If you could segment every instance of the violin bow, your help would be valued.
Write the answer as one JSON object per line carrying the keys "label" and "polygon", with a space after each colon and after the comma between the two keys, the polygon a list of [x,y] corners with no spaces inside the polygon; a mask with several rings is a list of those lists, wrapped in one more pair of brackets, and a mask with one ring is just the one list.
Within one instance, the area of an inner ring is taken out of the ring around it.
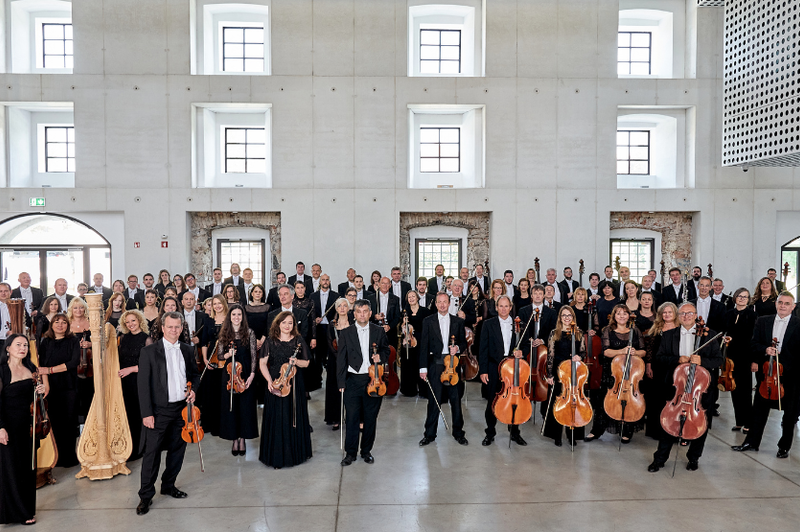
{"label": "violin bow", "polygon": [[473,283],[471,282],[470,282],[466,292],[464,295],[464,300],[460,305],[457,312],[460,312],[462,309],[467,300],[468,299],[469,299],[471,295],[470,293],[470,289]]}
{"label": "violin bow", "polygon": [[434,400],[440,412],[440,414],[445,425],[447,431],[450,432],[450,429],[443,411],[438,400],[437,400],[429,379],[426,376],[425,380],[429,387],[431,394],[431,396]]}
{"label": "violin bow", "polygon": [[32,471],[36,471],[36,420],[37,398],[38,398],[36,389],[38,384],[38,371],[33,374],[34,386],[32,409]]}

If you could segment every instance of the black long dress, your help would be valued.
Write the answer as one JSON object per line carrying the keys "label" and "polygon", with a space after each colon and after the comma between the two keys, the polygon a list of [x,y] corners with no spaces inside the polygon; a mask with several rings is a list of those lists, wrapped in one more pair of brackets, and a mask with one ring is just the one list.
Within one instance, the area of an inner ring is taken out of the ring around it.
{"label": "black long dress", "polygon": [[[548,340],[548,352],[547,365],[548,377],[554,377],[554,384],[549,387],[548,404],[550,404],[551,396],[559,397],[562,392],[562,385],[558,373],[559,366],[562,362],[572,360],[572,340],[570,335],[562,334],[560,340],[555,341],[555,331],[552,331]],[[544,435],[556,441],[562,441],[562,427],[555,419],[552,408],[549,408],[545,424]],[[584,439],[585,427],[580,427],[573,429],[565,427],[567,441],[572,442]],[[576,352],[583,360],[585,359],[584,336],[576,345]]]}
{"label": "black long dress", "polygon": [[21,523],[34,518],[36,503],[36,472],[31,470],[32,437],[30,433],[31,429],[31,416],[30,409],[34,388],[33,379],[26,379],[11,383],[12,375],[7,363],[0,367],[0,427],[8,432],[8,445],[0,445],[0,524]]}
{"label": "black long dress", "polygon": [[[268,336],[269,332],[270,323],[268,323],[268,318],[269,304],[261,305],[249,305],[245,306],[245,310],[248,326],[254,333],[257,340]],[[256,398],[258,404],[262,404],[265,390],[266,390],[266,381],[259,371],[256,371],[256,376],[251,387]]]}
{"label": "black long dress", "polygon": [[771,297],[764,301],[760,298],[756,301],[753,307],[758,317],[772,315],[777,314],[776,302],[776,298],[771,298]]}
{"label": "black long dress", "polygon": [[751,421],[753,400],[752,390],[753,384],[753,373],[751,369],[752,362],[757,361],[750,348],[750,344],[757,316],[751,305],[742,310],[731,309],[726,313],[727,333],[732,339],[725,354],[734,362],[733,375],[736,388],[730,392],[735,416],[735,426],[749,427]]}
{"label": "black long dress", "polygon": [[[220,429],[219,436],[223,439],[231,441],[241,438],[250,439],[258,437],[257,409],[255,391],[253,384],[243,392],[238,394],[234,393],[231,411],[231,394],[227,387],[229,380],[227,369],[233,359],[221,360],[224,347],[217,351],[222,365],[220,372],[222,376],[220,383]],[[247,347],[239,338],[235,340],[236,350],[235,357],[237,364],[241,364],[242,370],[241,374],[242,380],[246,381],[252,373],[257,372],[257,355],[256,338],[254,333],[251,329]]]}
{"label": "black long dress", "polygon": [[[339,425],[341,422],[341,393],[339,392],[337,378],[337,350],[334,346],[334,340],[336,340],[336,347],[338,347],[338,336],[339,332],[336,328],[334,319],[329,323],[327,338],[328,346],[326,366],[325,399],[325,423],[328,425]],[[348,319],[348,326],[354,323]],[[338,315],[334,318],[338,319]]]}
{"label": "black long dress", "polygon": [[397,354],[402,363],[400,368],[401,378],[400,391],[404,396],[413,397],[418,395],[421,389],[427,390],[427,385],[423,383],[419,376],[419,342],[421,339],[422,325],[423,319],[431,314],[430,310],[420,306],[416,314],[411,313],[410,308],[408,311],[408,319],[409,323],[413,329],[414,336],[418,342],[417,347],[409,348],[407,354],[405,346],[401,346],[401,352]]}
{"label": "black long dress", "polygon": [[620,303],[620,299],[616,297],[611,300],[606,300],[603,296],[597,300],[595,308],[596,310],[595,316],[596,322],[596,326],[601,329],[608,325],[608,319],[611,312],[616,305]]}
{"label": "black long dress", "polygon": [[[136,460],[141,457],[140,448],[142,429],[142,417],[140,411],[138,392],[138,372],[134,372],[121,379],[123,397],[133,445],[133,450],[129,461]],[[120,369],[138,366],[140,351],[146,344],[149,338],[147,334],[141,331],[136,334],[127,333],[121,337],[118,350]]]}
{"label": "black long dress", "polygon": [[[308,367],[300,369],[299,370],[303,376],[306,392],[314,391],[322,388],[322,364],[312,356]],[[307,319],[309,324],[308,331],[308,337],[304,338],[308,344],[316,337],[316,321],[317,313],[311,297],[308,294],[302,299],[295,297],[292,304],[294,308],[305,310],[307,314]]]}
{"label": "black long dress", "polygon": [[[278,468],[298,465],[312,457],[312,450],[308,412],[303,379],[296,376],[292,381],[293,391],[286,397],[279,397],[267,391],[264,406],[259,460],[266,465]],[[282,365],[288,362],[294,353],[299,341],[301,348],[297,356],[298,360],[309,360],[309,348],[302,338],[298,337],[287,342],[268,339],[264,345],[263,357],[267,357],[267,368],[272,379],[277,379]]]}
{"label": "black long dress", "polygon": [[645,362],[650,363],[653,374],[653,379],[646,379],[643,383],[643,392],[646,400],[645,411],[646,422],[645,427],[645,435],[659,441],[667,436],[660,422],[660,415],[667,401],[671,399],[672,381],[672,375],[668,375],[668,371],[656,360],[655,356],[660,347],[663,332],[652,335],[645,335],[643,339],[646,352]]}
{"label": "black long dress", "polygon": [[119,325],[119,320],[123,312],[124,311],[121,311],[117,312],[112,312],[109,316],[107,323],[109,323],[116,329]]}
{"label": "black long dress", "polygon": [[[222,381],[222,369],[209,369],[203,372],[196,396],[196,403],[202,414],[202,426],[205,433],[217,436],[220,434],[220,414],[221,408],[219,391]],[[215,324],[213,333],[209,332],[209,340],[207,354],[207,358],[210,360],[216,348],[217,340],[221,328],[221,324]]]}
{"label": "black long dress", "polygon": [[[77,408],[79,420],[84,419],[88,414],[94,395],[94,379],[89,377],[83,378],[79,377],[77,383],[77,398],[78,404]],[[79,349],[81,340],[91,343],[91,334],[90,330],[79,332],[74,332],[79,341]]]}
{"label": "black long dress", "polygon": [[39,351],[39,358],[41,367],[53,367],[66,363],[67,372],[55,373],[48,376],[50,391],[48,397],[49,410],[48,411],[57,448],[58,456],[57,467],[72,467],[79,464],[76,453],[76,440],[78,436],[77,383],[77,368],[80,358],[80,345],[77,337],[73,335],[59,340],[44,338]]}

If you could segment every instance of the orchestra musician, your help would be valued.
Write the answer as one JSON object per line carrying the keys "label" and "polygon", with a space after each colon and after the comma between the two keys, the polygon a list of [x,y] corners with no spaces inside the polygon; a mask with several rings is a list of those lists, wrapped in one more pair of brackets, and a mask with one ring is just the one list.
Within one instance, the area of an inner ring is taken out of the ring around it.
{"label": "orchestra musician", "polygon": [[[328,356],[326,364],[326,378],[325,411],[324,419],[326,424],[332,427],[333,431],[340,430],[341,407],[340,396],[337,386],[337,359],[339,336],[343,330],[354,324],[350,317],[350,305],[347,299],[340,297],[335,302],[335,315],[331,316],[330,325],[327,330],[327,336]],[[404,378],[400,383],[408,385]]]}
{"label": "orchestra musician", "polygon": [[[284,285],[286,284],[286,276],[284,272],[276,272],[276,285],[271,288],[268,293],[266,302],[269,306],[270,310],[274,310],[281,305],[280,299],[278,294],[278,290]],[[271,320],[269,322],[271,325]]]}
{"label": "orchestra musician", "polygon": [[736,386],[730,393],[734,413],[735,421],[732,431],[748,434],[751,421],[753,401],[752,393],[753,383],[753,373],[752,364],[755,359],[751,349],[751,342],[757,317],[756,313],[753,307],[749,305],[750,297],[750,291],[742,286],[733,295],[734,306],[726,314],[726,325],[725,330],[730,341],[728,345],[727,356],[734,364],[733,377]]}
{"label": "orchestra musician", "polygon": [[128,310],[122,315],[119,328],[121,335],[119,341],[118,351],[120,368],[118,375],[121,380],[122,391],[133,447],[129,461],[138,460],[141,456],[142,415],[140,411],[138,391],[138,368],[141,351],[145,346],[154,343],[150,337],[146,321],[140,310]]}
{"label": "orchestra musician", "polygon": [[411,289],[411,284],[401,279],[401,271],[400,267],[396,266],[391,269],[391,289],[393,294],[397,297],[399,302],[402,302],[406,300],[406,295]]}
{"label": "orchestra musician", "polygon": [[165,296],[165,292],[168,287],[174,287],[168,270],[164,269],[159,271],[159,278],[155,288],[159,294],[162,298]]}
{"label": "orchestra musician", "polygon": [[289,277],[288,280],[288,284],[296,287],[296,283],[300,282],[304,284],[306,289],[306,294],[311,295],[314,291],[314,287],[313,282],[311,277],[305,274],[305,264],[301,261],[296,262],[296,274]]}
{"label": "orchestra musician", "polygon": [[432,299],[435,298],[437,293],[445,290],[445,286],[444,267],[441,263],[435,266],[435,276],[428,279],[427,284],[428,294]]}
{"label": "orchestra musician", "polygon": [[[431,310],[420,305],[418,292],[411,290],[406,295],[406,304],[404,312],[411,330],[408,336],[403,334],[403,317],[400,324],[401,340],[400,351],[397,356],[401,360],[400,375],[400,393],[408,397],[415,397],[422,391],[424,395],[425,388],[420,379],[420,343],[423,326],[423,320],[431,315]],[[417,341],[416,347],[411,345],[412,339]]]}
{"label": "orchestra musician", "polygon": [[31,277],[29,273],[25,272],[21,272],[18,277],[19,286],[11,291],[11,298],[16,299],[24,299],[26,310],[32,319],[35,317],[44,300],[44,296],[43,291],[39,288],[31,286]]}
{"label": "orchestra musician", "polygon": [[212,273],[213,277],[213,281],[205,286],[205,290],[209,295],[211,297],[222,293],[223,283],[223,274],[221,268],[215,267]]}
{"label": "orchestra musician", "polygon": [[[355,462],[360,440],[361,456],[368,465],[374,463],[374,458],[371,453],[375,440],[377,420],[382,402],[382,396],[373,397],[368,394],[367,389],[370,381],[369,370],[371,363],[387,364],[390,352],[389,345],[383,328],[369,321],[372,316],[370,301],[359,299],[354,305],[355,324],[340,332],[338,345],[337,376],[339,390],[343,395],[346,417],[345,457],[341,462],[341,466],[348,466]],[[359,423],[363,415],[363,432],[359,431]],[[373,346],[377,347],[377,353],[373,355]]]}
{"label": "orchestra musician", "polygon": [[713,289],[712,297],[724,305],[727,311],[734,307],[734,299],[730,296],[724,293],[724,284],[723,280],[719,278],[715,278],[712,283],[712,291]]}
{"label": "orchestra musician", "polygon": [[556,282],[557,272],[555,268],[548,268],[546,272],[546,281],[544,284],[545,288],[550,285],[553,289],[553,295],[552,300],[560,304],[561,305],[568,304],[570,299],[568,295],[570,291],[566,286]]}
{"label": "orchestra musician", "polygon": [[135,309],[140,310],[144,308],[145,304],[144,297],[145,291],[138,288],[138,278],[136,275],[130,274],[127,279],[128,288],[125,291],[124,295],[126,299],[126,310],[130,310]]}
{"label": "orchestra musician", "polygon": [[487,293],[489,289],[490,279],[488,275],[484,275],[484,268],[482,264],[477,264],[475,267],[475,276],[468,280],[468,285],[470,283],[477,284],[481,292]]}
{"label": "orchestra musician", "polygon": [[354,287],[354,281],[356,274],[355,269],[349,268],[346,273],[347,281],[339,284],[337,288],[337,292],[339,293],[340,297],[345,297],[346,289]]}
{"label": "orchestra musician", "polygon": [[775,289],[778,293],[782,292],[785,288],[783,281],[777,279],[777,272],[775,268],[769,268],[767,271],[767,276],[773,284]]}
{"label": "orchestra musician", "polygon": [[589,286],[587,289],[587,293],[589,298],[596,300],[603,296],[599,287],[600,281],[600,277],[598,273],[594,272],[589,275]]}
{"label": "orchestra musician", "polygon": [[581,286],[579,282],[573,279],[573,272],[571,267],[566,266],[563,271],[564,279],[558,283],[566,290],[568,300],[572,300],[575,289]]}
{"label": "orchestra musician", "polygon": [[668,373],[655,358],[660,348],[664,332],[680,327],[677,307],[674,303],[668,302],[661,305],[658,310],[652,326],[647,330],[640,329],[644,334],[646,370],[647,380],[643,380],[646,401],[645,422],[645,435],[657,440],[662,439],[665,435],[660,419],[661,412],[666,402],[672,398],[670,391],[673,387],[673,375]]}
{"label": "orchestra musician", "polygon": [[400,320],[400,299],[395,296],[391,291],[391,281],[386,277],[382,277],[379,284],[379,290],[368,299],[372,305],[373,322],[381,325],[386,335],[390,345],[396,345],[396,332],[397,326]]}
{"label": "orchestra musician", "polygon": [[[464,430],[464,420],[460,397],[465,385],[462,377],[456,385],[445,385],[440,379],[445,367],[445,355],[453,356],[465,352],[467,344],[463,319],[450,313],[450,298],[444,293],[440,292],[436,297],[437,313],[424,319],[422,325],[422,333],[419,346],[419,375],[422,380],[428,382],[433,393],[428,395],[428,407],[424,435],[418,445],[425,446],[436,440],[441,405],[445,398],[449,402],[452,416],[452,436],[461,445],[468,445]],[[460,366],[456,366],[456,372],[460,373]],[[460,279],[453,282],[461,284]]]}
{"label": "orchestra musician", "polygon": [[763,277],[759,281],[757,285],[752,299],[750,304],[754,306],[756,313],[759,317],[763,316],[774,315],[776,312],[776,303],[779,294],[771,280],[767,277]]}

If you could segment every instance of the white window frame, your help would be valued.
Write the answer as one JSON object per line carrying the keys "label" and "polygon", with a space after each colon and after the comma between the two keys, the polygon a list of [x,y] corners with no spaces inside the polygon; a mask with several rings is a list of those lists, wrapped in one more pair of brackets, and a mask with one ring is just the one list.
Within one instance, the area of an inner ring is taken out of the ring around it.
{"label": "white window frame", "polygon": [[651,32],[651,71],[650,75],[618,74],[618,78],[683,78],[685,69],[685,31],[686,9],[684,0],[620,0],[618,32]]}
{"label": "white window frame", "polygon": [[[6,2],[7,9],[4,29],[7,36],[4,43],[7,48],[7,53],[2,56],[2,63],[10,59],[10,65],[3,65],[3,71],[14,73],[73,74],[73,68],[44,68],[43,63],[42,23],[72,24],[72,2],[60,0],[1,0]],[[73,50],[73,66],[75,59]]]}
{"label": "white window frame", "polygon": [[[411,277],[414,281],[411,285],[415,285],[415,280],[420,276],[417,267],[418,258],[416,242],[418,239],[431,240],[435,239],[460,241],[461,253],[461,263],[459,268],[467,266],[468,244],[468,236],[469,232],[467,229],[450,226],[438,226],[423,227],[410,229],[409,234],[409,243]],[[457,279],[459,272],[449,272],[445,271],[445,277],[451,275]]]}
{"label": "white window frame", "polygon": [[[246,2],[227,0],[191,0],[190,5],[190,70],[192,75],[243,75],[248,76],[271,75],[271,0],[250,0]],[[222,27],[231,26],[247,26],[262,25],[264,30],[264,72],[234,72],[222,70]]]}
{"label": "white window frame", "polygon": [[[449,105],[409,104],[409,138],[408,188],[424,189],[447,188],[483,188],[485,184],[485,152],[486,146],[485,121],[485,105]],[[456,127],[460,129],[460,172],[422,172],[420,168],[420,131],[421,127],[442,127],[449,128]]]}
{"label": "white window frame", "polygon": [[[263,241],[264,273],[264,280],[268,283],[272,276],[272,260],[271,233],[268,229],[229,227],[213,229],[211,233],[212,239],[212,261],[215,266],[220,264],[221,259],[218,255],[218,240],[237,241],[235,240],[252,241]],[[242,270],[251,265],[240,264]],[[223,270],[224,277],[229,275],[229,271]],[[254,282],[259,283],[260,280],[254,278]],[[265,285],[266,289],[269,290],[269,286]]]}
{"label": "white window frame", "polygon": [[[458,4],[431,4],[411,5],[408,9],[408,65],[407,71],[409,77],[485,77],[486,6],[484,0],[463,0]],[[420,69],[420,29],[451,30],[461,30],[461,73],[422,73]]]}
{"label": "white window frame", "polygon": [[[662,254],[661,250],[663,236],[661,232],[647,229],[627,228],[613,229],[609,231],[609,242],[608,249],[611,250],[611,240],[654,240],[653,255],[653,264],[656,271],[662,259]],[[632,277],[633,280],[641,285],[641,279],[636,279]],[[613,256],[608,264],[613,264]]]}
{"label": "white window frame", "polygon": [[[192,187],[197,188],[272,188],[272,131],[271,104],[229,103],[192,103]],[[225,153],[224,131],[225,127],[263,127],[265,131],[265,173],[225,173],[224,161]]]}

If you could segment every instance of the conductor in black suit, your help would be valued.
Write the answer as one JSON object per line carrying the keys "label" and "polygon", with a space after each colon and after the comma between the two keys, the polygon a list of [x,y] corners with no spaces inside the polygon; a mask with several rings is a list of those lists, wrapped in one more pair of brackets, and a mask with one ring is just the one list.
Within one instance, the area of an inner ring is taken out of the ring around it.
{"label": "conductor in black suit", "polygon": [[[375,439],[377,418],[383,398],[368,395],[367,388],[370,381],[369,370],[371,363],[386,364],[391,350],[382,327],[370,322],[371,307],[368,301],[362,299],[355,302],[354,307],[355,324],[341,331],[339,337],[337,359],[337,379],[339,390],[343,395],[346,418],[345,458],[341,462],[341,466],[349,466],[355,461],[361,433],[361,456],[367,464],[375,463],[371,452]],[[363,416],[363,433],[358,429]],[[378,350],[376,355],[373,346]]]}
{"label": "conductor in black suit", "polygon": [[[420,378],[429,383],[434,394],[428,394],[428,404],[424,435],[418,445],[425,446],[436,440],[440,412],[439,407],[446,399],[450,404],[452,419],[452,435],[460,445],[468,445],[464,430],[464,421],[460,396],[464,387],[463,374],[456,385],[442,383],[440,379],[444,369],[444,357],[448,354],[452,356],[465,352],[467,347],[464,320],[449,313],[450,299],[446,293],[440,292],[436,298],[437,313],[424,318],[419,348],[420,358]],[[456,365],[456,373],[460,374],[459,367]],[[452,346],[450,338],[455,339]]]}
{"label": "conductor in black suit", "polygon": [[[142,440],[144,447],[141,470],[140,502],[137,508],[137,515],[147,514],[155,493],[155,484],[160,466],[162,448],[167,450],[166,467],[161,479],[161,493],[176,498],[184,498],[188,495],[174,486],[182,466],[186,445],[181,436],[182,422],[181,412],[186,405],[186,400],[193,401],[199,380],[194,347],[179,341],[184,325],[183,314],[176,312],[164,313],[161,319],[163,339],[142,349],[139,360],[138,388],[140,409],[143,418],[144,432]],[[193,388],[190,394],[186,392],[187,382],[191,382]]]}
{"label": "conductor in black suit", "polygon": [[21,272],[18,277],[20,286],[11,291],[11,299],[25,299],[25,306],[27,311],[31,318],[35,317],[44,301],[44,295],[41,289],[31,286],[31,276],[26,272]]}

